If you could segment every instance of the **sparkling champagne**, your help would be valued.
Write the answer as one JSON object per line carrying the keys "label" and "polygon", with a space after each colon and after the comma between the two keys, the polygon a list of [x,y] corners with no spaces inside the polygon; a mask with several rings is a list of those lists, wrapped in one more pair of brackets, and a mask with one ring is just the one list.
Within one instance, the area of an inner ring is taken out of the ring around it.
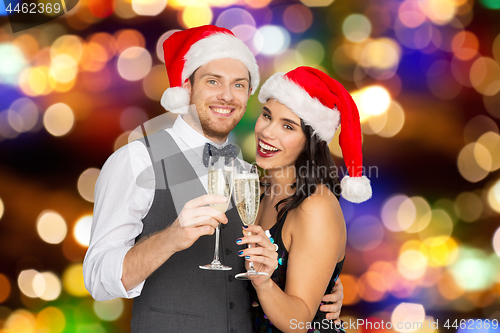
{"label": "sparkling champagne", "polygon": [[260,197],[260,191],[258,175],[256,174],[248,173],[246,174],[239,174],[235,176],[235,201],[237,210],[244,225],[249,225],[254,224],[258,213]]}
{"label": "sparkling champagne", "polygon": [[228,167],[225,171],[221,169],[211,170],[208,175],[208,193],[210,194],[223,195],[228,199],[226,203],[212,205],[212,207],[222,212],[226,212],[229,202],[231,196],[233,180],[233,172]]}

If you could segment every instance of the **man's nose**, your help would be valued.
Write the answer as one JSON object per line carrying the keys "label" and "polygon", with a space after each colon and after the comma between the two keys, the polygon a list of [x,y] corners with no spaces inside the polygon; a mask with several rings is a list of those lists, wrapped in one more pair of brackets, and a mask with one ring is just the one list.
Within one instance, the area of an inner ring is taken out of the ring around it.
{"label": "man's nose", "polygon": [[221,88],[219,93],[217,97],[221,100],[226,101],[224,102],[229,102],[234,100],[234,96],[232,92],[231,87],[230,85],[223,85]]}

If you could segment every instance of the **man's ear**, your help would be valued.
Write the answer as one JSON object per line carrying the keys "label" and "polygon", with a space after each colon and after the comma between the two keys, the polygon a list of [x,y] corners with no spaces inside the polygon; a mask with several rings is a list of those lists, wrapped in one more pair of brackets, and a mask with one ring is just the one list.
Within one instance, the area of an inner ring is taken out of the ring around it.
{"label": "man's ear", "polygon": [[187,80],[182,84],[182,88],[184,88],[188,90],[190,95],[191,93],[192,87],[191,83],[189,79],[185,79]]}
{"label": "man's ear", "polygon": [[250,87],[249,90],[248,97],[250,98],[251,95],[253,90],[253,87]]}

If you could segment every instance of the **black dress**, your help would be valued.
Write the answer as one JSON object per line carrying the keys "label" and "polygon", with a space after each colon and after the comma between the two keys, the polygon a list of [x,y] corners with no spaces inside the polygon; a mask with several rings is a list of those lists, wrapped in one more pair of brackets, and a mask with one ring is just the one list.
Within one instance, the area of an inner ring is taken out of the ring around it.
{"label": "black dress", "polygon": [[[269,230],[272,242],[278,245],[278,267],[270,277],[283,291],[285,287],[287,267],[288,253],[282,241],[282,229],[288,212],[285,212],[281,219]],[[281,331],[272,324],[264,313],[262,308],[259,304],[258,298],[255,289],[251,288],[253,328],[254,332],[276,333]],[[333,321],[326,319],[326,313],[319,310],[310,324],[312,328],[307,331],[312,333],[345,332],[344,330],[335,328]],[[325,291],[325,295],[330,293],[342,269],[345,258],[337,263],[331,279]],[[307,326],[307,323],[302,324]]]}

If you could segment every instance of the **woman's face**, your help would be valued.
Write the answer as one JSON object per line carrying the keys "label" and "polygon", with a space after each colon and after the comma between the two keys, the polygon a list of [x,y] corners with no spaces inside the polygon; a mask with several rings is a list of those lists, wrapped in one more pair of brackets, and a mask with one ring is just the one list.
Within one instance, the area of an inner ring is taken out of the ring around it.
{"label": "woman's face", "polygon": [[256,123],[255,128],[255,135],[257,147],[256,162],[259,167],[268,170],[278,168],[284,168],[290,166],[294,166],[297,159],[304,147],[306,139],[300,124],[301,122],[300,118],[287,107],[274,99],[271,99],[264,105],[263,110]]}

